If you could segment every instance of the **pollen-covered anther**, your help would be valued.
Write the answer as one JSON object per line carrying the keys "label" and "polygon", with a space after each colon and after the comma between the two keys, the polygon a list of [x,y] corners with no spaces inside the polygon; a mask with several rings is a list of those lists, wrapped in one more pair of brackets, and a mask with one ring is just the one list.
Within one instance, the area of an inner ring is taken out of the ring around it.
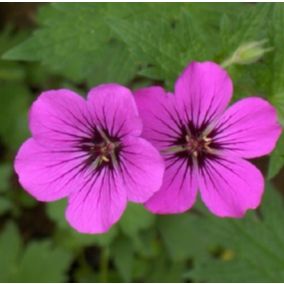
{"label": "pollen-covered anther", "polygon": [[216,151],[210,147],[211,142],[212,144],[213,139],[205,136],[204,138],[203,136],[204,146],[205,152],[212,154],[216,153]]}
{"label": "pollen-covered anther", "polygon": [[110,157],[113,152],[115,151],[116,147],[117,146],[113,143],[112,142],[108,143],[102,147],[101,146],[100,153],[101,160],[105,162],[109,162],[111,160],[107,157]]}
{"label": "pollen-covered anther", "polygon": [[101,158],[101,160],[105,162],[109,162],[110,161],[109,158],[105,157],[107,156],[102,155]]}
{"label": "pollen-covered anther", "polygon": [[207,136],[203,137],[203,141],[208,145],[212,142],[212,138],[206,137]]}

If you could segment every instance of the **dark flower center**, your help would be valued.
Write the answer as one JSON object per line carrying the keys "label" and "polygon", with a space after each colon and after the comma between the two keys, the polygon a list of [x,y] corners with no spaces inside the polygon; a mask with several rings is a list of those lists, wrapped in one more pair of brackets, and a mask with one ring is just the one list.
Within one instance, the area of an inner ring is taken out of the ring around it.
{"label": "dark flower center", "polygon": [[115,157],[116,157],[115,150],[116,152],[116,147],[118,147],[118,143],[116,142],[103,142],[105,143],[95,144],[90,147],[90,153],[95,160],[98,160],[98,163],[104,163],[102,162],[109,163],[112,158]]}
{"label": "dark flower center", "polygon": [[89,154],[86,163],[94,169],[101,169],[106,166],[110,168],[114,168],[117,166],[119,157],[119,152],[121,148],[121,145],[117,137],[112,137],[108,134],[106,130],[101,129],[100,127],[96,127],[94,134],[92,138],[86,139],[86,138],[81,141],[81,149]]}
{"label": "dark flower center", "polygon": [[175,154],[181,153],[184,155],[188,156],[192,156],[196,158],[202,154],[207,153],[213,153],[214,150],[210,148],[210,146],[212,142],[212,138],[209,138],[205,136],[201,137],[196,137],[189,134],[187,134],[179,140],[176,145],[168,148],[164,151],[162,152],[167,153],[177,153]]}
{"label": "dark flower center", "polygon": [[184,147],[189,154],[195,156],[193,157],[197,157],[202,153],[208,153],[212,152],[212,149],[210,147],[211,141],[212,143],[212,138],[209,138],[205,136],[203,137],[193,137],[189,135],[186,135],[185,138],[186,143],[184,146]]}
{"label": "dark flower center", "polygon": [[194,162],[201,166],[204,164],[205,159],[214,159],[216,156],[216,151],[220,149],[220,145],[214,141],[214,130],[209,131],[208,125],[203,125],[202,127],[198,128],[191,124],[185,125],[180,128],[181,134],[172,144],[172,145],[161,152],[164,154],[173,154],[177,157],[187,159],[190,163]]}

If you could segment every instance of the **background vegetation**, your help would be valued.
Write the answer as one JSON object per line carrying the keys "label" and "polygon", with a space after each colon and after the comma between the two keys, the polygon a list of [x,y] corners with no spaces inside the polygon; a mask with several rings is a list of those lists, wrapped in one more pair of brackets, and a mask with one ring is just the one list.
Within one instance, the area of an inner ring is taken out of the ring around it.
{"label": "background vegetation", "polygon": [[153,216],[140,205],[130,204],[120,222],[105,235],[80,235],[69,227],[64,218],[65,200],[47,204],[37,202],[26,194],[17,182],[17,178],[13,170],[13,160],[18,147],[29,135],[27,127],[28,108],[33,100],[44,90],[64,87],[71,88],[84,95],[89,88],[104,82],[119,82],[133,89],[152,84],[160,84],[171,90],[178,75],[190,60],[212,60],[220,63],[225,62],[250,42],[254,42],[261,51],[257,60],[245,60],[254,53],[243,53],[226,68],[234,80],[234,99],[254,95],[265,97],[277,108],[280,122],[284,124],[284,4],[240,4],[236,3],[218,4],[173,4],[134,4],[55,3],[51,4],[0,4],[0,218],[0,282],[121,282],[125,281],[158,282],[284,282],[284,218],[283,191],[284,139],[283,135],[271,156],[253,161],[262,169],[267,181],[266,191],[261,209],[250,213],[242,220],[219,219],[209,214],[206,208],[200,203],[191,211],[181,215]]}

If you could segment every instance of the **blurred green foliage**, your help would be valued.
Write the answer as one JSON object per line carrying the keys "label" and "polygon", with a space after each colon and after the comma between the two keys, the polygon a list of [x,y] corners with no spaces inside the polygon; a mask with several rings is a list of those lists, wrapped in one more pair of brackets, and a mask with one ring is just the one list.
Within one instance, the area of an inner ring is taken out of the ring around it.
{"label": "blurred green foliage", "polygon": [[[50,241],[36,241],[30,242],[24,249],[20,235],[17,229],[13,223],[6,224],[0,238],[0,245],[1,253],[0,262],[2,271],[1,272],[1,282],[36,282],[39,280],[42,282],[59,282],[64,281],[64,273],[68,268],[72,259],[69,253],[59,248],[54,249]],[[54,269],[47,269],[51,266]]]}
{"label": "blurred green foliage", "polygon": [[62,282],[66,281],[85,282],[181,282],[185,281],[220,282],[284,282],[284,218],[283,196],[276,191],[284,189],[271,184],[284,165],[283,135],[270,158],[267,174],[269,180],[261,209],[250,213],[242,220],[219,219],[209,214],[202,204],[198,204],[190,212],[172,216],[153,216],[140,205],[130,204],[122,218],[106,235],[81,235],[68,226],[64,218],[65,199],[45,205],[35,201],[20,188],[12,166],[17,147],[28,137],[28,109],[33,100],[42,90],[61,87],[68,87],[83,93],[90,87],[105,82],[117,82],[125,84],[134,89],[142,85],[161,84],[172,90],[175,79],[190,60],[211,60],[222,63],[231,58],[240,46],[265,40],[265,47],[271,50],[248,65],[230,64],[227,68],[234,81],[234,100],[253,95],[263,96],[277,108],[280,122],[284,125],[284,4],[196,3],[130,3],[115,4],[111,3],[54,3],[41,5],[36,15],[37,26],[33,28],[14,29],[12,22],[1,28],[0,36],[0,132],[0,248],[1,282]]}

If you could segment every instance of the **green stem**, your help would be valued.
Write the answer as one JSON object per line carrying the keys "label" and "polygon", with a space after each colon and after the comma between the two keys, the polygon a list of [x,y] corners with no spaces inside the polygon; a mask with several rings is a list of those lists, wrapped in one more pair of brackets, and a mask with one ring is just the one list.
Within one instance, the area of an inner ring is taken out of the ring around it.
{"label": "green stem", "polygon": [[100,259],[100,281],[103,283],[107,283],[108,281],[108,273],[109,265],[108,267],[109,261],[109,251],[108,247],[104,247],[101,252]]}

